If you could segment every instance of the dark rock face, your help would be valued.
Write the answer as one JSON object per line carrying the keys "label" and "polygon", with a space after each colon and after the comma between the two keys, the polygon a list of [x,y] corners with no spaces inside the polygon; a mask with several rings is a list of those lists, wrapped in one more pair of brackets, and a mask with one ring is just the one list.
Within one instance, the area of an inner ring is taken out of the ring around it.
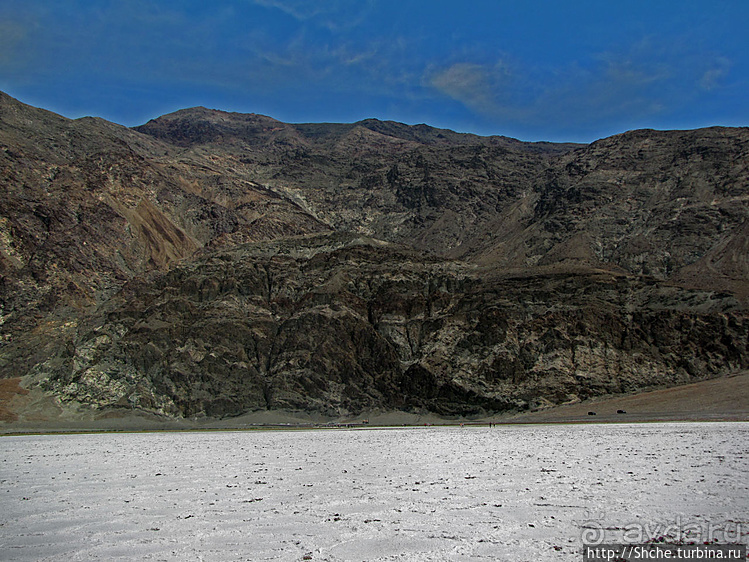
{"label": "dark rock face", "polygon": [[35,367],[57,394],[103,406],[134,406],[181,416],[238,414],[253,409],[276,408],[299,409],[337,417],[373,408],[415,408],[453,415],[528,408],[662,384],[674,384],[747,367],[748,324],[735,297],[725,294],[652,285],[620,274],[558,274],[513,278],[438,259],[420,260],[412,251],[352,237],[344,243],[338,235],[309,239],[289,254],[269,254],[267,245],[240,247],[175,269],[146,283],[133,283],[81,328],[61,356]]}
{"label": "dark rock face", "polygon": [[0,98],[0,177],[6,197],[0,199],[0,376],[26,376],[60,398],[102,409],[135,408],[175,416],[227,416],[253,410],[284,408],[341,416],[376,408],[426,410],[449,416],[524,409],[716,376],[747,367],[749,130],[719,128],[680,132],[633,131],[585,146],[532,143],[370,120],[348,125],[322,124],[288,125],[263,116],[231,114],[199,108],[164,116],[132,131],[98,119],[70,120],[24,105],[2,94]]}

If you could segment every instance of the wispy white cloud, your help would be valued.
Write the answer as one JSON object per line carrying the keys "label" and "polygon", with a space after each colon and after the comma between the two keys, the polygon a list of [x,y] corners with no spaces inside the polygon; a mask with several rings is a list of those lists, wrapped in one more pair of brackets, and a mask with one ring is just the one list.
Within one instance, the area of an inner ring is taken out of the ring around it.
{"label": "wispy white cloud", "polygon": [[495,120],[509,119],[518,120],[527,118],[532,104],[531,100],[533,93],[528,89],[533,87],[528,78],[519,66],[510,62],[508,58],[503,58],[492,64],[467,62],[455,62],[448,66],[427,69],[424,84],[459,102],[478,115]]}
{"label": "wispy white cloud", "polygon": [[27,34],[26,26],[17,22],[8,21],[0,22],[0,64],[4,67],[12,65],[18,60],[23,42]]}
{"label": "wispy white cloud", "polygon": [[327,2],[320,2],[300,0],[252,0],[255,4],[269,8],[275,8],[289,15],[298,20],[306,20],[325,12]]}
{"label": "wispy white cloud", "polygon": [[263,7],[280,10],[300,22],[312,22],[335,32],[352,28],[362,22],[373,5],[373,0],[250,0],[255,4]]}
{"label": "wispy white cloud", "polygon": [[731,67],[731,63],[729,59],[724,57],[717,57],[706,71],[705,70],[700,80],[700,86],[707,91],[711,91],[720,88],[724,79],[728,76]]}
{"label": "wispy white cloud", "polygon": [[0,79],[12,77],[24,83],[29,71],[38,60],[38,53],[39,33],[43,26],[47,11],[44,7],[28,9],[22,4],[8,1],[7,3],[0,3],[0,74]]}
{"label": "wispy white cloud", "polygon": [[499,109],[497,75],[492,69],[480,64],[465,62],[459,62],[438,70],[428,77],[428,82],[438,90],[450,97],[481,113],[494,113]]}
{"label": "wispy white cloud", "polygon": [[599,127],[603,120],[613,123],[614,127],[670,113],[696,98],[702,92],[719,88],[729,75],[731,63],[724,57],[703,53],[689,47],[686,41],[666,45],[647,37],[627,48],[598,54],[586,61],[572,61],[564,67],[546,68],[531,65],[523,66],[520,61],[509,61],[507,56],[495,64],[478,63],[465,60],[426,70],[424,82],[435,91],[459,102],[475,114],[499,124],[516,124],[542,127],[547,122],[556,126],[573,125],[578,129]]}

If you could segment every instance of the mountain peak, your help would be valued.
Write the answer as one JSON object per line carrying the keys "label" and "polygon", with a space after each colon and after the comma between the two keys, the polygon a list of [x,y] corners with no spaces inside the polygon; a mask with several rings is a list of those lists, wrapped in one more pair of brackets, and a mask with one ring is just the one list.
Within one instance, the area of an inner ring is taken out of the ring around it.
{"label": "mountain peak", "polygon": [[153,120],[133,130],[96,118],[70,120],[2,96],[0,100],[0,318],[0,376],[22,376],[49,400],[117,416],[140,410],[168,417],[227,416],[254,410],[291,409],[338,418],[374,409],[428,410],[446,416],[471,416],[518,410],[724,375],[749,366],[749,291],[747,253],[749,234],[749,130],[715,128],[692,131],[633,131],[588,145],[531,143],[374,119],[348,124],[287,124],[265,116],[191,107]]}

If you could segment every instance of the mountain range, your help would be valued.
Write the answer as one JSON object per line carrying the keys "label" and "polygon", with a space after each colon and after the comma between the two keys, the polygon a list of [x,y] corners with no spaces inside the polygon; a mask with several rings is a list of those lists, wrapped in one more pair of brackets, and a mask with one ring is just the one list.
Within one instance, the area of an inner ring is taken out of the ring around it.
{"label": "mountain range", "polygon": [[137,412],[163,419],[214,419],[261,411],[292,411],[334,419],[380,411],[430,412],[442,416],[480,416],[537,409],[604,396],[689,383],[747,370],[749,321],[749,129],[718,127],[686,131],[635,130],[587,144],[533,143],[371,119],[351,124],[287,124],[262,115],[230,113],[200,107],[178,111],[131,129],[97,118],[70,119],[26,105],[0,92],[0,375],[5,393],[0,418],[9,422],[65,416],[114,416]]}

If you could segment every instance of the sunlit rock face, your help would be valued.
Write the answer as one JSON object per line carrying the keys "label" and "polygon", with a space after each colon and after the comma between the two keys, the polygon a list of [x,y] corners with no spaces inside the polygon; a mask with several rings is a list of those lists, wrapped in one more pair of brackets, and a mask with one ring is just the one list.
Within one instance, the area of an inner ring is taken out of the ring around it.
{"label": "sunlit rock face", "polygon": [[99,119],[69,120],[0,95],[0,307],[0,375],[23,378],[58,401],[100,410],[142,410],[175,417],[218,417],[265,409],[301,410],[335,418],[374,409],[428,410],[443,415],[468,415],[533,408],[712,377],[747,368],[749,130],[717,128],[680,132],[634,131],[585,145],[531,143],[372,120],[351,124],[285,124],[263,116],[232,114],[200,108],[180,111],[131,130]]}

